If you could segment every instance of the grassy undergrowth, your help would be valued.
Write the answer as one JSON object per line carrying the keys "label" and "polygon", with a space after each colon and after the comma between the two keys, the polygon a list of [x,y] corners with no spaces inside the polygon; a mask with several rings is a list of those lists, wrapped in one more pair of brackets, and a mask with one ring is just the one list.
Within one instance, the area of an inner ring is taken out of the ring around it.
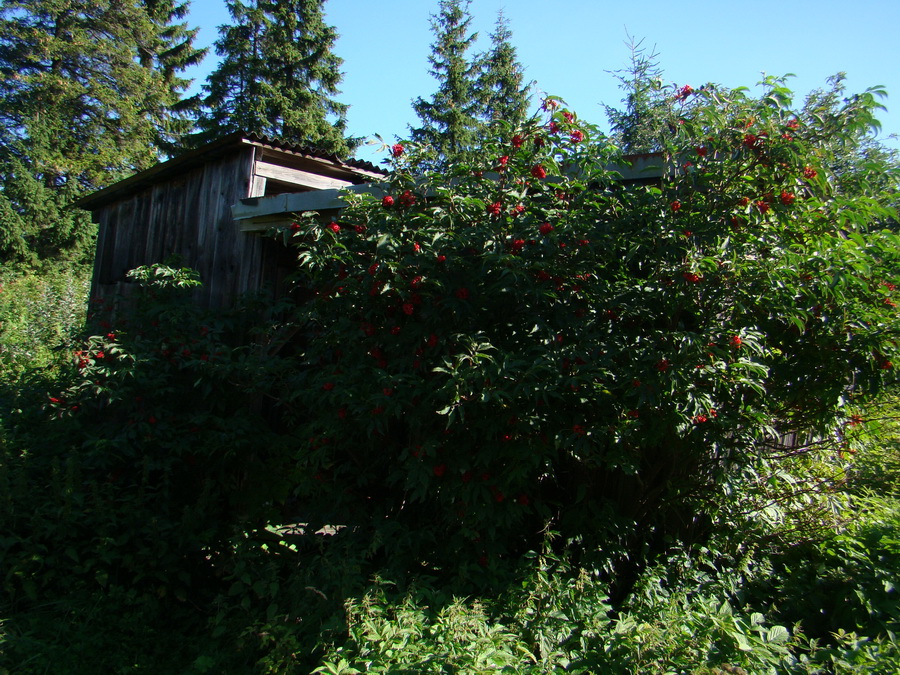
{"label": "grassy undergrowth", "polygon": [[839,516],[843,524],[794,541],[784,538],[754,547],[747,537],[738,548],[723,540],[723,549],[672,550],[644,572],[623,605],[614,611],[609,598],[609,583],[602,576],[546,555],[532,557],[519,586],[491,596],[445,598],[439,589],[425,583],[402,590],[383,582],[347,604],[348,639],[330,648],[317,672],[464,673],[894,673],[900,671],[900,611],[894,584],[900,570],[900,504],[892,498],[868,493],[849,499]]}
{"label": "grassy undergrowth", "polygon": [[[249,537],[235,539],[232,559],[218,562],[208,589],[185,600],[121,585],[93,588],[79,575],[67,592],[53,599],[39,597],[4,607],[2,658],[7,673],[481,673],[891,673],[900,672],[900,611],[895,584],[900,577],[900,509],[893,400],[867,411],[877,427],[860,429],[856,454],[811,462],[799,459],[792,479],[769,477],[765,491],[748,477],[745,497],[723,511],[712,536],[703,546],[673,542],[641,571],[630,593],[617,605],[610,600],[615,567],[603,551],[578,552],[574,542],[564,547],[548,533],[545,549],[485,572],[478,584],[465,584],[432,568],[418,575],[401,575],[383,564],[376,570],[351,533],[328,536],[304,535],[288,542]],[[832,489],[809,492],[798,488],[800,472],[832,477]],[[772,494],[792,495],[773,504]]]}
{"label": "grassy undergrowth", "polygon": [[72,346],[82,328],[90,282],[90,269],[60,266],[40,273],[27,273],[21,274],[0,271],[0,381],[9,382],[27,371],[52,368],[69,356],[62,349]]}

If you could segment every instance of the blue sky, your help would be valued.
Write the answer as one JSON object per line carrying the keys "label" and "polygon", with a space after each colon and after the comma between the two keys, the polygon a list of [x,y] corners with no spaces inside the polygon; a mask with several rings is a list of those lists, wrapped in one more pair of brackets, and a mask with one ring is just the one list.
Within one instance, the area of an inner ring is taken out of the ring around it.
{"label": "blue sky", "polygon": [[[900,141],[885,138],[900,131],[900,3],[896,0],[819,1],[649,0],[638,1],[572,0],[557,3],[545,0],[471,0],[472,29],[480,34],[477,50],[487,49],[489,35],[501,7],[508,19],[520,60],[537,89],[563,98],[583,119],[606,126],[602,104],[618,105],[622,94],[611,71],[626,67],[630,55],[625,43],[629,34],[657,53],[666,82],[699,86],[710,81],[731,87],[756,85],[763,72],[772,75],[797,74],[788,83],[800,96],[824,84],[828,76],[845,70],[849,94],[880,84],[888,88],[887,112],[881,114],[883,141],[900,148]],[[407,136],[409,125],[418,123],[410,102],[418,96],[428,98],[437,88],[426,63],[433,39],[428,17],[437,10],[437,0],[330,0],[325,4],[326,18],[341,36],[333,51],[344,59],[340,101],[351,106],[347,118],[351,135],[370,137],[377,132],[388,141]],[[211,45],[218,36],[217,26],[231,21],[223,0],[192,0],[189,24],[200,27],[198,46]],[[188,73],[199,87],[217,62],[212,49],[202,65]],[[383,157],[365,146],[356,155],[377,163]]]}

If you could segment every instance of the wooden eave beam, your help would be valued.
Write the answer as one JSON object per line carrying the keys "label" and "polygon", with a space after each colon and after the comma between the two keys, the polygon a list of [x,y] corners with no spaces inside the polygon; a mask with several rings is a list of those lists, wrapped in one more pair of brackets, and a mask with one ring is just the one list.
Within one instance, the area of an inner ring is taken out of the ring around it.
{"label": "wooden eave beam", "polygon": [[370,193],[379,198],[387,193],[386,188],[378,184],[350,185],[343,189],[326,189],[297,193],[288,193],[242,200],[231,207],[233,217],[243,232],[263,232],[272,228],[286,226],[294,219],[293,214],[314,211],[322,212],[341,209],[347,206],[342,194],[347,191],[361,193]]}
{"label": "wooden eave beam", "polygon": [[[307,192],[282,194],[246,199],[232,206],[232,214],[243,232],[263,232],[274,227],[287,227],[294,219],[294,214],[312,211],[320,212],[338,210],[345,207],[346,203],[342,197],[343,192],[370,193],[379,199],[388,193],[389,187],[387,183],[374,182],[355,185],[346,184],[343,189],[332,188],[320,189]],[[612,165],[606,168],[619,172],[622,182],[658,181],[675,171],[658,152],[627,156],[625,165]],[[487,173],[484,178],[497,179],[499,174]],[[325,177],[315,176],[320,179]]]}
{"label": "wooden eave beam", "polygon": [[337,189],[354,184],[350,180],[346,180],[317,174],[262,161],[256,161],[254,168],[254,177],[260,177],[315,190]]}

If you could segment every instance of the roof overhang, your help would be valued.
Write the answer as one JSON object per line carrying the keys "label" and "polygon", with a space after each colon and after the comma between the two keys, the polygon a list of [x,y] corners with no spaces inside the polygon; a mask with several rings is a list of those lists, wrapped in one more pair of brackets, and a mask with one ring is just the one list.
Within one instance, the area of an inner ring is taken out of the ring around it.
{"label": "roof overhang", "polygon": [[256,147],[267,153],[293,157],[307,161],[319,169],[308,173],[325,177],[323,182],[330,178],[341,182],[360,183],[384,178],[385,172],[369,162],[360,160],[343,160],[334,155],[325,154],[308,147],[292,144],[263,136],[241,132],[235,132],[203,146],[186,152],[77,200],[73,205],[88,210],[94,210],[127,195],[211,161],[240,147]]}
{"label": "roof overhang", "polygon": [[[243,232],[263,232],[273,228],[290,226],[295,214],[313,211],[322,212],[338,210],[347,206],[343,196],[346,192],[369,193],[379,198],[389,193],[389,184],[382,181],[349,186],[343,189],[324,189],[307,192],[279,194],[266,197],[249,198],[232,205],[232,215]],[[619,179],[625,183],[657,182],[664,174],[664,159],[662,153],[647,153],[636,155],[628,155],[623,158],[625,162],[608,168],[619,174]],[[492,174],[484,174],[489,179]]]}

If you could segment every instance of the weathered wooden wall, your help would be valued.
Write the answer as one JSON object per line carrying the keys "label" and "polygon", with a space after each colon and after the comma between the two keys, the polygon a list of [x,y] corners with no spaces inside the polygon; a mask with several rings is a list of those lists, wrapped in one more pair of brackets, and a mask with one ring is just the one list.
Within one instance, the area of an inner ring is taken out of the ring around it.
{"label": "weathered wooden wall", "polygon": [[103,297],[127,291],[126,272],[138,266],[161,262],[174,255],[180,257],[182,264],[197,269],[204,286],[196,292],[196,301],[207,307],[229,306],[242,293],[256,291],[276,283],[290,261],[288,251],[278,242],[241,232],[232,217],[231,205],[252,195],[255,147],[245,146],[207,163],[196,166],[179,176],[131,192],[94,210],[94,217],[99,226],[97,256],[93,282],[93,294]]}

